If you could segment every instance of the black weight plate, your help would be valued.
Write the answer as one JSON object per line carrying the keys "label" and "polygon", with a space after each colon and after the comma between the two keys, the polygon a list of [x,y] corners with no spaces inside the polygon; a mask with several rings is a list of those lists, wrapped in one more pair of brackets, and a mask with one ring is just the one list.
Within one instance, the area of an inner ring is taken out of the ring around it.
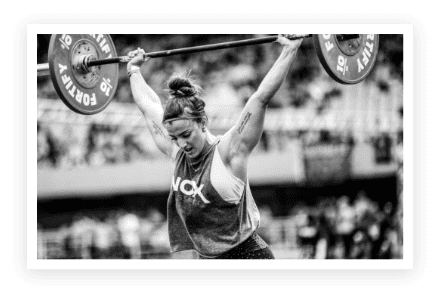
{"label": "black weight plate", "polygon": [[358,39],[351,41],[339,41],[336,34],[313,34],[313,42],[319,59],[324,68],[331,77],[338,82],[344,84],[355,84],[360,82],[366,78],[373,68],[378,51],[379,41],[379,34],[360,34]]}
{"label": "black weight plate", "polygon": [[110,36],[105,34],[55,34],[51,36],[49,48],[49,66],[51,78],[54,86],[62,101],[73,111],[82,114],[89,115],[98,113],[106,108],[116,92],[118,81],[118,64],[111,64],[92,67],[86,72],[77,69],[75,62],[84,55],[91,55],[97,59],[103,59],[117,56],[115,47]]}

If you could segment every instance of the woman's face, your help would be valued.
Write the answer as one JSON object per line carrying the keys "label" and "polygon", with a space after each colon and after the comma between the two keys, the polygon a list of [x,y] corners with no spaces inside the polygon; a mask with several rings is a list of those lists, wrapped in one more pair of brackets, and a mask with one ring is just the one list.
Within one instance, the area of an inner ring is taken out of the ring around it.
{"label": "woman's face", "polygon": [[170,137],[174,143],[186,153],[189,157],[194,158],[198,157],[201,152],[202,151],[206,141],[206,135],[202,128],[202,124],[196,122],[192,120],[176,120],[165,124],[165,128],[166,128]]}

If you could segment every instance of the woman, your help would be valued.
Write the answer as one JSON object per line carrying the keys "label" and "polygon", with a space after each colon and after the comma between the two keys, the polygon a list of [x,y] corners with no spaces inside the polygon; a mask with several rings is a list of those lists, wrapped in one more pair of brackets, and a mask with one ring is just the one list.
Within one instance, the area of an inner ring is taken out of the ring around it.
{"label": "woman", "polygon": [[139,48],[129,53],[132,59],[127,65],[132,91],[135,101],[144,115],[149,129],[158,148],[172,160],[175,168],[168,200],[168,223],[170,243],[172,252],[188,250],[196,250],[201,258],[232,259],[275,259],[267,245],[255,232],[259,224],[259,213],[250,190],[247,174],[247,166],[250,155],[262,135],[265,112],[270,101],[283,82],[302,40],[289,40],[286,35],[279,35],[277,42],[283,46],[281,54],[254,94],[250,98],[246,104],[237,123],[220,138],[214,137],[207,129],[208,120],[204,109],[205,103],[198,96],[198,89],[189,78],[174,76],[168,82],[170,98],[163,109],[160,99],[146,83],[140,73],[143,50]]}

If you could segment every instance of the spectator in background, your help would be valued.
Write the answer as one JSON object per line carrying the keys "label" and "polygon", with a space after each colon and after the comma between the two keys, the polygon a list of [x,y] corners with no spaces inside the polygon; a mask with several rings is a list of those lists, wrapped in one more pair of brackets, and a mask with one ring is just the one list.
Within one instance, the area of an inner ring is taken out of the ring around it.
{"label": "spectator in background", "polygon": [[61,157],[60,147],[55,138],[51,132],[49,128],[45,127],[38,123],[37,126],[37,164],[39,167],[43,167],[47,165],[54,167],[58,166],[60,155]]}
{"label": "spectator in background", "polygon": [[147,220],[152,223],[152,226],[149,234],[145,236],[148,239],[149,243],[156,252],[160,251],[164,252],[168,252],[170,248],[170,244],[167,237],[167,224],[164,215],[156,209],[151,209],[147,215]]}
{"label": "spectator in background", "polygon": [[298,229],[298,235],[299,243],[303,249],[304,254],[303,255],[303,259],[309,259],[314,257],[316,253],[316,246],[318,242],[319,238],[318,233],[318,227],[317,220],[309,213],[305,214],[306,217],[300,225]]}
{"label": "spectator in background", "polygon": [[71,168],[84,165],[86,163],[85,158],[85,150],[77,134],[79,133],[69,124],[63,125],[61,136],[63,137],[60,142],[60,146],[62,154],[59,160],[59,166],[63,168]]}
{"label": "spectator in background", "polygon": [[137,215],[133,213],[122,213],[118,219],[118,229],[121,234],[121,239],[122,243],[127,250],[129,254],[129,258],[134,259],[141,259],[141,245],[139,232],[140,230],[140,223],[139,219]]}
{"label": "spectator in background", "polygon": [[351,246],[350,251],[347,256],[347,258],[354,259],[368,259],[372,258],[372,241],[370,237],[365,231],[361,230],[358,230],[354,233],[353,238],[353,242]]}
{"label": "spectator in background", "polygon": [[384,241],[386,241],[390,238],[394,239],[389,233],[394,230],[393,227],[393,210],[391,202],[387,202],[383,207],[383,209],[375,214],[376,218],[376,222],[372,224],[369,228],[369,235],[373,241],[373,252],[372,254],[373,258],[392,258],[392,251],[389,246],[394,247],[391,245],[385,246]]}
{"label": "spectator in background", "polygon": [[337,232],[337,223],[340,222],[338,209],[337,204],[337,200],[333,197],[328,198],[324,198],[321,205],[319,205],[319,225],[318,229],[319,235],[316,246],[316,252],[315,259],[321,259],[325,258],[330,259],[341,259],[345,258],[345,245],[344,241],[341,237]]}
{"label": "spectator in background", "polygon": [[365,192],[366,191],[360,191],[356,196],[354,202],[354,208],[356,216],[356,221],[359,226],[362,222],[363,217],[368,213],[370,212],[374,213],[375,209],[372,205],[372,200],[368,198]]}
{"label": "spectator in background", "polygon": [[328,258],[329,246],[330,246],[331,238],[331,229],[328,222],[327,221],[326,217],[322,214],[320,214],[318,218],[317,231],[317,235],[316,239],[315,248],[314,258],[317,259],[324,259]]}
{"label": "spectator in background", "polygon": [[353,238],[353,234],[356,227],[355,228],[356,217],[354,208],[350,205],[350,201],[349,197],[345,196],[341,196],[337,201],[337,209],[336,228],[336,232],[335,230],[337,236],[338,242],[342,242],[344,246],[344,256],[348,256],[349,254]]}
{"label": "spectator in background", "polygon": [[123,140],[124,150],[124,160],[125,162],[136,161],[138,158],[143,156],[143,150],[140,145],[136,142],[135,137],[135,136],[136,135],[128,133],[130,134],[125,135]]}
{"label": "spectator in background", "polygon": [[110,223],[106,221],[104,217],[95,219],[95,224],[93,234],[93,247],[92,258],[104,259],[110,257],[110,250],[114,241],[114,229]]}
{"label": "spectator in background", "polygon": [[69,233],[65,235],[65,249],[70,257],[71,258],[76,258],[87,259],[91,258],[91,250],[93,246],[93,221],[88,217],[83,214],[79,213],[74,216],[74,219],[70,227]]}

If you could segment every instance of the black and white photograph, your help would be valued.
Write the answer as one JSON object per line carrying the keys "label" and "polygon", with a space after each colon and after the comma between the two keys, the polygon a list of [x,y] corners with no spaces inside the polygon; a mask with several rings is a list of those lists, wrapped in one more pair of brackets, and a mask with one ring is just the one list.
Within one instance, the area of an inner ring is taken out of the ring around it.
{"label": "black and white photograph", "polygon": [[[341,34],[289,34],[277,32],[283,27],[243,26],[220,28],[213,25],[185,26],[174,31],[155,31],[155,25],[138,28],[111,26],[106,34],[55,34],[73,28],[35,25],[28,28],[28,57],[37,63],[37,78],[35,83],[35,65],[27,65],[32,73],[28,98],[28,193],[27,198],[28,268],[92,268],[105,266],[135,268],[190,266],[204,268],[215,264],[238,268],[242,266],[293,268],[362,268],[399,269],[412,267],[413,222],[412,182],[405,179],[412,170],[412,134],[413,118],[411,114],[412,70],[412,26],[371,26],[373,34],[358,34],[353,31],[367,32],[366,26],[354,27]],[[310,32],[345,31],[342,26],[310,26]],[[308,26],[291,26],[284,31],[306,31]],[[98,26],[88,31],[103,30]]]}

